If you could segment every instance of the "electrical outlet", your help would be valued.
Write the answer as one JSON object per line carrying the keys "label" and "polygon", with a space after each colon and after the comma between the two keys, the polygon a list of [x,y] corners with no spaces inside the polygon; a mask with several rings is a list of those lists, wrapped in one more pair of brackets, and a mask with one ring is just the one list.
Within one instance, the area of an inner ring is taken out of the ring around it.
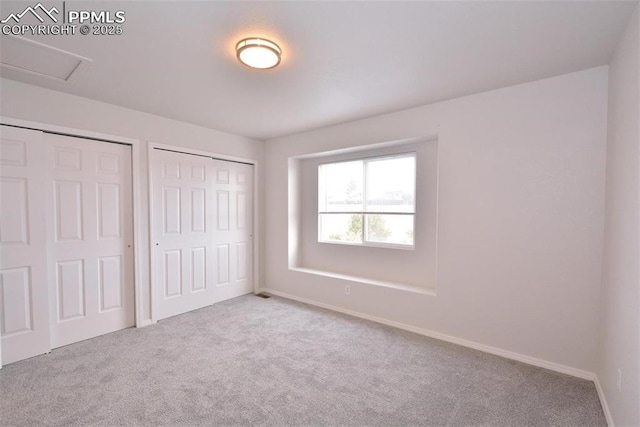
{"label": "electrical outlet", "polygon": [[617,372],[617,376],[616,381],[618,393],[622,391],[622,373],[620,368],[618,368]]}
{"label": "electrical outlet", "polygon": [[346,295],[350,295],[350,291],[351,291],[350,285],[345,285],[345,293]]}

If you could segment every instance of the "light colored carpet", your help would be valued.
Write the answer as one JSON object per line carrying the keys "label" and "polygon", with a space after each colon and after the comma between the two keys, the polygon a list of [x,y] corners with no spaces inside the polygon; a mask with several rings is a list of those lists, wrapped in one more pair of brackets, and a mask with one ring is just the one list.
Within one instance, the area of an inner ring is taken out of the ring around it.
{"label": "light colored carpet", "polygon": [[433,425],[462,426],[478,425],[527,426],[602,426],[607,425],[593,383],[388,327],[278,298],[264,299],[250,295],[159,322],[158,326],[125,330],[55,350],[50,354],[11,364],[0,370],[0,424],[5,425],[293,425]]}

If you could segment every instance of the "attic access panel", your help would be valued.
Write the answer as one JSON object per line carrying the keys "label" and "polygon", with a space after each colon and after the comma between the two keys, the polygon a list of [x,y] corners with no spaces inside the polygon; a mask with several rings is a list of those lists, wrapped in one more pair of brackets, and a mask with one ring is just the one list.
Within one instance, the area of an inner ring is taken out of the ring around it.
{"label": "attic access panel", "polygon": [[47,78],[63,82],[67,82],[74,74],[84,62],[92,62],[91,59],[20,36],[5,36],[0,43],[1,50],[0,61],[0,67],[4,69]]}

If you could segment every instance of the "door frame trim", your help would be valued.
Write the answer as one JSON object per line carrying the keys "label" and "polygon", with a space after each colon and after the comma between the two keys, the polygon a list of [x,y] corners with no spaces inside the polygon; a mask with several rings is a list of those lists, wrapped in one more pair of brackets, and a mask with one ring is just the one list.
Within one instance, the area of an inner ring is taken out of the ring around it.
{"label": "door frame trim", "polygon": [[142,294],[142,287],[140,277],[142,265],[141,261],[142,241],[140,211],[141,213],[141,192],[139,186],[141,175],[140,166],[140,150],[141,140],[109,134],[33,121],[12,118],[5,116],[0,116],[0,124],[10,126],[57,134],[96,140],[108,143],[117,143],[131,146],[132,162],[132,194],[133,224],[134,270],[134,300],[135,322],[136,327],[146,326],[149,322],[144,322],[142,306],[143,301]]}
{"label": "door frame trim", "polygon": [[157,323],[156,296],[154,254],[155,246],[154,239],[155,235],[154,220],[153,197],[153,185],[152,154],[154,149],[167,150],[187,154],[209,157],[224,161],[228,161],[249,164],[253,166],[253,246],[253,294],[258,293],[260,288],[259,283],[260,246],[259,209],[259,196],[260,192],[259,183],[259,161],[255,159],[234,156],[211,151],[207,151],[178,146],[147,141],[148,153],[147,151],[149,192],[148,204],[149,214],[149,268],[151,288],[151,323]]}

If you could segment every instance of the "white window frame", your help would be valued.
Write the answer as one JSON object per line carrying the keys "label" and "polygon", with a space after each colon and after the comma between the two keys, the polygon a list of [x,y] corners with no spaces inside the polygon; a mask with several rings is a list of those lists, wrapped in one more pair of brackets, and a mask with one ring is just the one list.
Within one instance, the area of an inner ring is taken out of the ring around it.
{"label": "white window frame", "polygon": [[[417,193],[417,171],[418,159],[417,152],[413,151],[393,154],[380,155],[352,158],[342,160],[323,162],[318,165],[318,197],[320,193],[320,170],[322,166],[350,162],[359,161],[363,162],[363,211],[351,211],[337,212],[321,211],[318,203],[317,207],[318,233],[318,243],[332,244],[361,247],[371,247],[406,250],[415,250],[416,237]],[[405,157],[413,157],[416,165],[413,182],[414,208],[412,212],[370,212],[366,210],[367,186],[367,163],[373,161],[377,161],[389,159],[403,158]],[[412,244],[388,243],[371,241],[367,240],[367,215],[374,215],[372,214],[385,215],[396,215],[411,216],[414,235]],[[355,242],[332,240],[322,240],[322,233],[320,216],[330,214],[355,215],[362,215],[362,242]],[[319,196],[315,201],[319,202]]]}

